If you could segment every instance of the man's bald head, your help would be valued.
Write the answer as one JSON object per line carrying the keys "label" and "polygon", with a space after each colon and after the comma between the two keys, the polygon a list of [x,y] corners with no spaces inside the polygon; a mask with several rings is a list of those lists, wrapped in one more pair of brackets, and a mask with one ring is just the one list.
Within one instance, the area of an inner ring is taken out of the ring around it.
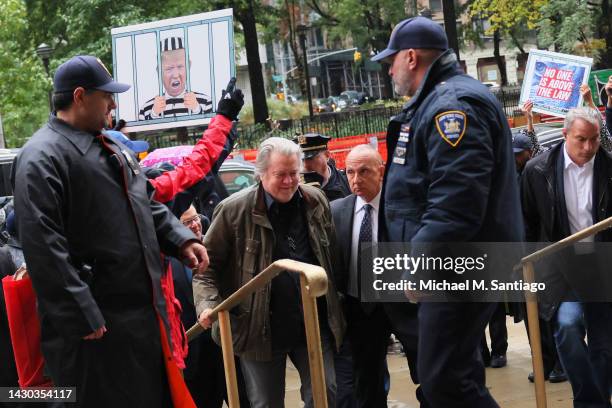
{"label": "man's bald head", "polygon": [[368,144],[362,144],[358,145],[351,149],[346,158],[347,161],[353,158],[358,157],[362,157],[367,158],[372,160],[378,164],[383,164],[382,158],[377,149]]}
{"label": "man's bald head", "polygon": [[354,147],[347,156],[346,161],[346,173],[352,193],[361,197],[367,202],[371,202],[381,190],[384,167],[382,159],[380,155],[376,149],[369,145],[364,144]]}

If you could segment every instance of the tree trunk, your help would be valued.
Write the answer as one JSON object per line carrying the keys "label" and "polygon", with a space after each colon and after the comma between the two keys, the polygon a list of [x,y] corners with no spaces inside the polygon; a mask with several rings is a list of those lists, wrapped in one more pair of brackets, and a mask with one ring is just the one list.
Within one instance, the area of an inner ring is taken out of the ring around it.
{"label": "tree trunk", "polygon": [[298,45],[295,36],[295,27],[290,29],[290,34],[288,40],[294,59],[296,66],[294,77],[297,79],[300,89],[300,93],[303,98],[306,98],[306,93],[307,93],[305,81],[304,76],[303,54],[300,47]]}
{"label": "tree trunk", "polygon": [[[302,98],[306,99],[307,91],[304,76],[303,54],[298,44],[297,32],[296,13],[295,5],[293,3],[289,4],[289,1],[285,0],[285,7],[287,11],[288,32],[287,41],[293,55],[296,67],[293,77],[297,80]],[[296,9],[300,12],[300,9]],[[285,90],[285,96],[287,93]]]}
{"label": "tree trunk", "polygon": [[458,38],[457,34],[456,21],[456,16],[454,0],[442,0],[444,20],[445,29],[448,39],[449,46],[455,51],[458,60],[460,60],[460,54]]}
{"label": "tree trunk", "polygon": [[494,35],[494,57],[496,61],[500,73],[501,79],[501,86],[507,86],[508,82],[507,77],[506,67],[504,59],[500,54],[500,49],[501,37],[499,33],[499,30],[495,30]]}
{"label": "tree trunk", "polygon": [[248,68],[251,88],[254,119],[255,123],[265,123],[269,115],[266,99],[266,93],[262,71],[262,66],[260,61],[258,41],[253,5],[253,1],[249,0],[248,7],[244,10],[237,11],[236,16],[243,27]]}

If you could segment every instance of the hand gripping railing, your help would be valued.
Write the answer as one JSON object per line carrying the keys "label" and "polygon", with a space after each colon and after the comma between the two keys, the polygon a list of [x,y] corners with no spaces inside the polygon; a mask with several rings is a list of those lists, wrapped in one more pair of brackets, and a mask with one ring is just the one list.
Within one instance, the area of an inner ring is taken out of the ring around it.
{"label": "hand gripping railing", "polygon": [[[218,318],[220,330],[229,408],[239,408],[239,401],[232,338],[229,315],[230,310],[256,291],[262,288],[272,279],[284,270],[300,273],[301,295],[303,305],[304,319],[312,387],[313,400],[315,408],[327,408],[327,398],[321,344],[316,298],[325,294],[328,288],[326,271],[318,266],[287,259],[282,259],[273,263],[212,310],[211,319]],[[197,323],[186,332],[189,342],[205,330]]]}
{"label": "hand gripping railing", "polygon": [[[532,351],[532,359],[536,397],[536,404],[537,408],[543,408],[547,407],[543,362],[538,314],[537,297],[536,293],[525,291],[530,342]],[[610,217],[544,248],[522,258],[521,263],[523,270],[524,281],[528,283],[533,283],[535,278],[533,263],[543,258],[551,255],[583,239],[593,235],[601,231],[612,227],[612,217]]]}

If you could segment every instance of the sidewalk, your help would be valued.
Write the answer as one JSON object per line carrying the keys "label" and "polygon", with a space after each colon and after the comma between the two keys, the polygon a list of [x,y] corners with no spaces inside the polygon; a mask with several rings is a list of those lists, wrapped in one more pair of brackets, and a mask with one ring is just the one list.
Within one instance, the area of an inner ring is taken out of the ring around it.
{"label": "sidewalk", "polygon": [[[502,408],[530,408],[536,406],[534,388],[533,384],[528,381],[527,377],[531,369],[531,360],[529,346],[523,323],[514,324],[512,318],[508,318],[507,323],[509,339],[508,362],[507,367],[496,369],[487,368],[487,385],[491,393]],[[389,408],[418,408],[418,403],[415,397],[415,388],[410,379],[406,359],[400,355],[393,354],[388,356],[388,362],[391,375],[391,389],[389,395]],[[571,388],[568,382],[553,384],[546,382],[548,408],[572,408]],[[294,367],[289,363],[287,368],[286,391],[286,408],[302,407],[299,390],[300,383],[298,374]]]}

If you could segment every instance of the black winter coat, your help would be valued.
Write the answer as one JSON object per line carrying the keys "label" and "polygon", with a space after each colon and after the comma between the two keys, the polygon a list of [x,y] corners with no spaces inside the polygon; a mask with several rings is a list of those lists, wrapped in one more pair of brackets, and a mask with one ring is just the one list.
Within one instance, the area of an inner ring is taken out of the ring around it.
{"label": "black winter coat", "polygon": [[[163,406],[167,397],[167,388],[163,366],[159,318],[167,325],[166,309],[160,283],[162,272],[160,250],[172,256],[177,256],[180,247],[196,237],[161,204],[149,199],[146,190],[147,181],[133,156],[125,146],[106,137],[76,130],[52,114],[49,122],[35,133],[16,158],[12,175],[18,231],[38,301],[43,353],[55,386],[77,386],[77,399],[82,406]],[[81,338],[104,324],[108,330],[100,340],[86,341]],[[83,266],[91,265],[91,272]]]}
{"label": "black winter coat", "polygon": [[[521,178],[521,200],[526,232],[526,241],[530,242],[546,243],[559,241],[571,235],[565,202],[563,187],[564,143],[559,143],[551,149],[531,159],[526,165]],[[570,291],[569,281],[574,279],[568,274],[591,273],[595,271],[579,271],[572,263],[573,252],[571,248],[554,256],[551,261],[540,265],[540,273],[536,263],[536,278],[546,281],[548,296],[541,298],[539,305],[540,315],[548,321],[554,314],[562,297]],[[611,200],[612,188],[612,156],[600,148],[595,157],[593,179],[593,224],[612,216]],[[595,242],[612,242],[612,231],[608,229],[595,236]],[[610,283],[598,282],[600,288],[605,288]]]}

